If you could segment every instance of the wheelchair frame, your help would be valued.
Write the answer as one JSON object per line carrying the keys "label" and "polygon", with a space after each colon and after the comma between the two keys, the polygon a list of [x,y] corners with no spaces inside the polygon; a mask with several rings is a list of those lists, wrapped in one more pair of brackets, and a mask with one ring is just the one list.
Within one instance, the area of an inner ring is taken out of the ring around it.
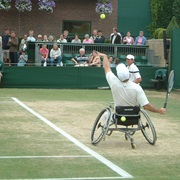
{"label": "wheelchair frame", "polygon": [[[156,143],[157,137],[155,129],[153,124],[149,116],[145,110],[144,109],[140,109],[140,112],[138,122],[137,124],[131,124],[127,126],[126,125],[118,124],[116,116],[117,115],[116,113],[113,113],[112,107],[110,104],[109,106],[101,111],[97,117],[93,125],[93,127],[91,133],[91,143],[94,145],[98,144],[102,139],[105,141],[106,137],[111,135],[113,131],[117,131],[125,133],[125,138],[126,140],[130,139],[131,145],[134,150],[136,147],[133,136],[135,132],[141,130],[142,133],[146,140],[152,145],[154,145]],[[137,118],[137,114],[135,115],[130,115],[118,114],[119,115],[121,116],[130,117],[132,118],[135,117]],[[114,127],[111,126],[115,125],[114,126]],[[106,113],[106,117],[105,115]]]}

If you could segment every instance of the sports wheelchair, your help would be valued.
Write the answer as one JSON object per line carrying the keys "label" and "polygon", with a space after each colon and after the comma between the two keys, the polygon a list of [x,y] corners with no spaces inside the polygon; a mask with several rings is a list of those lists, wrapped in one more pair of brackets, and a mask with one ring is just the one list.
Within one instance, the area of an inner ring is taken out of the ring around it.
{"label": "sports wheelchair", "polygon": [[105,140],[106,136],[110,136],[111,135],[113,131],[117,131],[125,133],[125,138],[126,140],[130,139],[131,145],[134,150],[136,146],[137,145],[135,145],[133,136],[135,132],[141,130],[142,133],[146,140],[152,145],[154,145],[157,139],[157,137],[155,129],[153,124],[149,116],[146,111],[142,109],[141,110],[139,106],[130,107],[132,106],[119,106],[115,107],[115,112],[114,114],[113,110],[111,103],[109,106],[101,111],[97,117],[94,123],[91,133],[91,143],[94,145],[98,144],[102,139]]}

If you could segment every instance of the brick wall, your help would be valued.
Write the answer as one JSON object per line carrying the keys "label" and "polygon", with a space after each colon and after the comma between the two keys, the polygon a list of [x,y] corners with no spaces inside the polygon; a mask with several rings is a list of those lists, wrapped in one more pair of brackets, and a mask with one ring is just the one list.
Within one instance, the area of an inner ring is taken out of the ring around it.
{"label": "brick wall", "polygon": [[10,30],[15,30],[18,37],[22,37],[23,35],[28,33],[29,29],[34,29],[36,37],[39,34],[45,34],[49,35],[51,34],[58,38],[62,30],[62,20],[75,20],[92,21],[92,29],[101,29],[106,38],[108,38],[110,33],[112,32],[112,28],[117,26],[117,10],[118,0],[112,0],[113,10],[112,15],[106,17],[106,19],[102,20],[99,18],[99,14],[95,13],[95,8],[97,0],[56,0],[56,8],[54,9],[54,13],[46,13],[48,12],[38,10],[38,6],[37,4],[38,0],[32,0],[33,4],[33,8],[31,12],[20,13],[15,9],[13,0],[12,5],[10,12],[3,11],[5,10],[0,10],[0,34],[4,33],[4,28],[10,28]]}

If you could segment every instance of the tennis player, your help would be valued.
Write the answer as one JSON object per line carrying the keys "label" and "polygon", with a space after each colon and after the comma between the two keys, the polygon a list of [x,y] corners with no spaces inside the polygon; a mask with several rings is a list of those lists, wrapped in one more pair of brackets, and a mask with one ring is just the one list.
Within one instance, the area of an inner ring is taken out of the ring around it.
{"label": "tennis player", "polygon": [[138,67],[134,64],[134,56],[130,54],[126,56],[126,61],[128,65],[127,67],[129,71],[130,75],[130,79],[129,80],[135,83],[139,84],[142,80],[141,75],[140,75]]}
{"label": "tennis player", "polygon": [[119,64],[116,68],[117,72],[117,76],[115,76],[111,70],[107,55],[99,52],[96,54],[102,57],[103,57],[103,63],[107,81],[111,89],[112,95],[113,95],[114,105],[117,106],[141,106],[145,109],[155,113],[164,114],[166,113],[166,109],[164,108],[157,108],[151,104],[149,102],[142,88],[137,84],[129,80],[130,76],[129,71],[124,64]]}

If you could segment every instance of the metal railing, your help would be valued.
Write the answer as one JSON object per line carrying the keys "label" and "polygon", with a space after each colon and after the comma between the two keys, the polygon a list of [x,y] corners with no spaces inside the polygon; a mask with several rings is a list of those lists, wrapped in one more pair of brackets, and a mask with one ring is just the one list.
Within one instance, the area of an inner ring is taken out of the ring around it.
{"label": "metal railing", "polygon": [[[116,45],[108,44],[85,44],[63,43],[57,43],[61,50],[62,54],[70,54],[74,55],[75,54],[79,54],[79,49],[84,47],[86,55],[87,54],[89,54],[94,50],[104,53],[108,55],[113,55],[115,58],[120,56],[123,55],[132,54],[135,56],[144,56],[148,57],[148,52],[149,46],[130,45],[124,45],[120,44]],[[40,65],[41,63],[41,57],[39,51],[39,50],[42,46],[43,42],[37,42],[33,43],[31,41],[28,45],[28,54],[31,56],[28,56],[34,58],[34,62],[32,59],[31,62],[34,63],[36,64],[34,65]],[[54,42],[47,42],[47,47],[50,51],[52,49]],[[30,55],[30,53],[33,53],[34,51],[34,55]]]}

